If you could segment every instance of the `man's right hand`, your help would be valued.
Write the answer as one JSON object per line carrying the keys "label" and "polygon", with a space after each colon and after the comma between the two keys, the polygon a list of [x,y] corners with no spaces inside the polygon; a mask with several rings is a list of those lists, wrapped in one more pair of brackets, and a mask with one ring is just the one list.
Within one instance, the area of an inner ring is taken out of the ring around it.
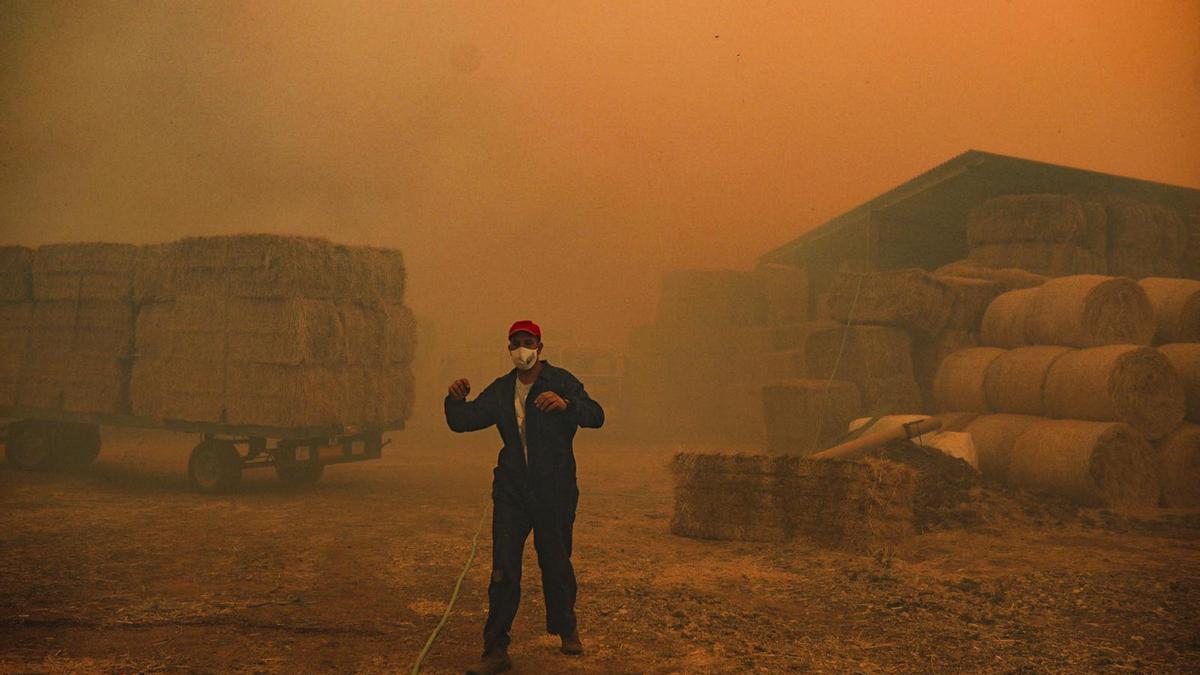
{"label": "man's right hand", "polygon": [[454,381],[450,386],[448,392],[450,397],[457,400],[464,400],[470,391],[470,385],[468,380],[464,378]]}

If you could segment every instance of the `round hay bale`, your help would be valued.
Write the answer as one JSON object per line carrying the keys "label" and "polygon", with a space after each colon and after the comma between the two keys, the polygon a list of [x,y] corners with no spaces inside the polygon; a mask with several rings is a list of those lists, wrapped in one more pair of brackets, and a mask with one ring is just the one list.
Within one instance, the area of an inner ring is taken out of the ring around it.
{"label": "round hay bale", "polygon": [[1137,283],[1129,279],[1096,275],[1079,275],[1050,280],[1039,289],[1032,303],[1026,329],[1026,335],[1032,344],[1048,344],[1078,347],[1091,347],[1114,344],[1149,345],[1155,332],[1154,313],[1146,294]]}
{"label": "round hay bale", "polygon": [[1009,481],[1009,467],[1011,460],[1013,447],[1018,437],[1034,424],[1045,420],[1040,417],[1014,414],[977,415],[964,429],[970,435],[976,449],[979,470],[982,475],[990,480],[1005,483]]}
{"label": "round hay bale", "polygon": [[1200,344],[1190,343],[1161,345],[1158,350],[1170,363],[1179,376],[1184,388],[1187,410],[1187,419],[1193,422],[1200,423]]}
{"label": "round hay bale", "polygon": [[1138,432],[1126,424],[1072,420],[1043,420],[1032,425],[1018,437],[1013,447],[1009,476],[1012,484],[1065,496],[1085,505],[1112,507],[1148,507],[1157,505],[1159,492],[1152,463],[1153,449]]}
{"label": "round hay bale", "polygon": [[982,319],[980,339],[982,345],[1009,349],[1029,345],[1030,341],[1027,336],[1027,325],[1034,303],[1039,291],[1038,287],[1010,291],[1002,294],[990,303]]}
{"label": "round hay bale", "polygon": [[1168,437],[1156,445],[1157,459],[1157,472],[1161,494],[1162,506],[1174,508],[1193,508],[1200,507],[1200,426],[1185,424]]}
{"label": "round hay bale", "polygon": [[987,369],[994,360],[1005,352],[1001,349],[989,347],[978,347],[958,351],[945,358],[939,368],[934,383],[934,393],[935,407],[939,410],[950,410],[985,413],[989,412],[984,384]]}
{"label": "round hay bale", "polygon": [[1037,287],[1046,281],[1048,277],[1018,268],[992,268],[973,260],[965,259],[943,265],[935,270],[936,275],[981,279],[999,282],[1007,290],[1014,290]]}
{"label": "round hay bale", "polygon": [[1043,396],[1046,375],[1051,365],[1072,348],[1057,346],[1030,346],[1016,348],[1006,352],[992,362],[987,371],[984,384],[989,408],[997,412],[1034,415],[1045,415]]}
{"label": "round hay bale", "polygon": [[1159,344],[1193,342],[1200,342],[1200,281],[1188,279],[1164,278],[1145,278],[1139,282],[1151,303],[1156,323],[1155,342]]}
{"label": "round hay bale", "polygon": [[946,412],[938,414],[938,417],[943,420],[942,431],[960,432],[965,431],[967,426],[980,415],[977,413],[961,412]]}
{"label": "round hay bale", "polygon": [[1151,440],[1165,437],[1183,421],[1186,410],[1185,392],[1179,376],[1166,357],[1154,349],[1130,345],[1113,345],[1072,351],[1062,355],[1052,363],[1046,376],[1043,398],[1048,417],[1064,419],[1125,422]]}

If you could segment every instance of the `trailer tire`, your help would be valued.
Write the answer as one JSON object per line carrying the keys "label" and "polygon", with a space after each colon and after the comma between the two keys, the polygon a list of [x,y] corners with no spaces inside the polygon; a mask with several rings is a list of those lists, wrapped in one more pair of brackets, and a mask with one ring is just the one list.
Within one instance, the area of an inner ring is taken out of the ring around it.
{"label": "trailer tire", "polygon": [[305,462],[285,462],[283,463],[276,463],[275,467],[277,476],[284,484],[294,487],[308,487],[316,484],[323,475],[324,465]]}
{"label": "trailer tire", "polygon": [[70,468],[87,466],[96,460],[101,448],[101,440],[100,431],[98,425],[76,424],[61,426],[58,430],[55,446],[55,453],[58,461],[63,467]]}
{"label": "trailer tire", "polygon": [[57,461],[56,442],[56,435],[51,424],[32,421],[23,421],[10,424],[5,449],[7,462],[17,468],[24,470],[43,470],[51,468]]}
{"label": "trailer tire", "polygon": [[209,438],[197,445],[191,453],[188,464],[188,474],[191,485],[200,492],[212,494],[232,491],[240,483],[242,474],[242,460],[235,446],[231,442]]}

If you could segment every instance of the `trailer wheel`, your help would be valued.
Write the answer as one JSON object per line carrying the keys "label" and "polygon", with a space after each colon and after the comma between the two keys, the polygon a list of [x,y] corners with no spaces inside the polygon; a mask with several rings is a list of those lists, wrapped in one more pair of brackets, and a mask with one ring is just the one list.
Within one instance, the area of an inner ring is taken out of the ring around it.
{"label": "trailer wheel", "polygon": [[231,491],[240,483],[242,472],[242,461],[235,446],[231,442],[215,439],[204,440],[194,448],[189,459],[188,468],[189,479],[193,487],[204,493],[218,493]]}
{"label": "trailer wheel", "polygon": [[13,423],[9,428],[8,436],[5,446],[7,461],[15,467],[25,470],[41,470],[49,468],[56,462],[54,427],[48,424],[29,421]]}
{"label": "trailer wheel", "polygon": [[323,475],[324,465],[305,462],[284,462],[275,464],[277,476],[282,482],[290,486],[299,487],[315,485]]}
{"label": "trailer wheel", "polygon": [[64,467],[81,467],[92,463],[98,457],[101,447],[101,440],[100,431],[98,425],[73,424],[60,426],[55,444],[55,451],[58,460]]}

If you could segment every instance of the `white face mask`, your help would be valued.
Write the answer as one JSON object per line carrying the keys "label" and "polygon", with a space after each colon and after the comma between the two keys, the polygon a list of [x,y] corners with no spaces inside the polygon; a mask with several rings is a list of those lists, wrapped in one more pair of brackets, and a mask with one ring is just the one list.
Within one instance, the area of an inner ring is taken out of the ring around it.
{"label": "white face mask", "polygon": [[515,366],[521,370],[530,370],[537,362],[538,350],[521,347],[514,350],[510,350],[510,355]]}

